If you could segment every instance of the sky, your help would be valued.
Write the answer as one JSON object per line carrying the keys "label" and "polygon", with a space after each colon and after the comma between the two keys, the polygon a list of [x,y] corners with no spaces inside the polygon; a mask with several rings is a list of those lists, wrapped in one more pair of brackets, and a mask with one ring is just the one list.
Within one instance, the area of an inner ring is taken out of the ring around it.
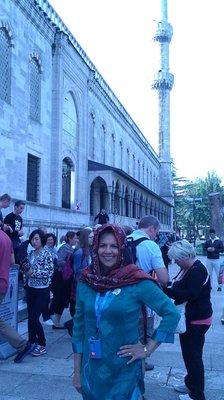
{"label": "sky", "polygon": [[[178,176],[183,176],[189,179],[206,176],[208,171],[215,171],[224,180],[224,104],[223,100],[224,88],[224,47],[223,43],[224,31],[223,17],[224,13],[224,0],[168,0],[168,18],[173,27],[174,32],[172,41],[170,45],[170,71],[175,75],[175,82],[171,94],[171,129],[171,156],[174,161]],[[160,18],[160,0],[48,0],[52,5],[128,112],[152,146],[157,152],[158,144],[158,110],[157,93],[151,89],[151,83],[156,72],[160,69],[159,60],[159,45],[152,40],[156,27],[156,23]]]}

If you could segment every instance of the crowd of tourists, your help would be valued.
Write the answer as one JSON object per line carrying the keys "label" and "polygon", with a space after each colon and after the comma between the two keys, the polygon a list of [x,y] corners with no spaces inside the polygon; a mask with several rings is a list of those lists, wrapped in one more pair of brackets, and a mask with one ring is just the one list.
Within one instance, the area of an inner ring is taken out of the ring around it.
{"label": "crowd of tourists", "polygon": [[[214,230],[210,229],[210,237],[205,244],[208,262],[207,268],[197,258],[193,245],[186,240],[159,233],[160,225],[156,216],[145,216],[138,223],[137,229],[110,224],[108,215],[103,209],[96,217],[100,223],[95,226],[67,232],[61,239],[58,246],[56,236],[42,226],[32,231],[27,240],[21,241],[23,234],[22,213],[26,204],[20,200],[14,203],[14,211],[3,218],[1,209],[9,206],[11,199],[6,193],[0,199],[0,303],[3,302],[8,288],[10,264],[18,263],[20,267],[20,275],[23,280],[26,297],[28,316],[28,340],[21,337],[16,330],[0,319],[0,336],[11,344],[18,352],[13,362],[20,363],[29,353],[34,357],[43,356],[47,352],[44,324],[51,325],[53,330],[67,329],[71,338],[74,355],[74,368],[73,385],[85,400],[138,400],[144,398],[144,374],[155,367],[145,360],[163,343],[174,343],[174,335],[179,334],[181,348],[186,370],[186,376],[183,385],[175,387],[181,400],[205,400],[203,354],[205,335],[212,322],[212,308],[210,298],[212,269],[216,271],[220,253],[223,249],[222,243],[215,235]],[[181,268],[176,277],[170,280],[168,267],[172,259]],[[62,315],[65,308],[69,308],[71,319],[62,324]],[[155,314],[159,316],[159,323],[155,327]],[[218,291],[222,287],[219,282]]]}

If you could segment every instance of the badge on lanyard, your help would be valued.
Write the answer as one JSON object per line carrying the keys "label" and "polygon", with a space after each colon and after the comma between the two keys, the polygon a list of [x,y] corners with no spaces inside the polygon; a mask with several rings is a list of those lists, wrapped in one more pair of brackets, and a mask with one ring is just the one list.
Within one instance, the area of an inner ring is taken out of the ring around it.
{"label": "badge on lanyard", "polygon": [[93,336],[88,339],[89,345],[89,352],[90,358],[97,359],[103,358],[102,357],[102,345],[101,340],[99,337],[99,327],[102,313],[105,308],[107,300],[111,294],[110,290],[109,292],[107,292],[103,298],[103,300],[99,293],[98,292],[96,297],[95,304],[96,324],[96,337]]}

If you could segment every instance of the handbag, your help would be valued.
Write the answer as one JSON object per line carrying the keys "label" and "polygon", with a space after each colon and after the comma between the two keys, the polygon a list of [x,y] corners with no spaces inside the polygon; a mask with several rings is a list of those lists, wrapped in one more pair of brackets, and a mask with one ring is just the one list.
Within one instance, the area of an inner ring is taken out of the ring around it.
{"label": "handbag", "polygon": [[64,281],[66,281],[70,279],[73,275],[72,261],[72,257],[68,257],[62,270],[62,277]]}
{"label": "handbag", "polygon": [[180,314],[180,319],[176,328],[175,333],[178,334],[182,334],[186,332],[186,325],[185,310],[186,302],[183,303],[178,305],[175,305]]}
{"label": "handbag", "polygon": [[218,284],[224,284],[224,265],[223,262],[220,266],[219,274],[218,279]]}

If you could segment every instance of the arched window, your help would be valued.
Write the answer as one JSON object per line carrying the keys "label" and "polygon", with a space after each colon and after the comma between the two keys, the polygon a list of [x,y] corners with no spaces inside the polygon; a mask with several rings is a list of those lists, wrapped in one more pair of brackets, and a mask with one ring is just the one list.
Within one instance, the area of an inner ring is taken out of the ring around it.
{"label": "arched window", "polygon": [[74,167],[73,163],[72,162],[69,158],[65,158],[63,159],[62,168],[62,207],[65,208],[70,209],[72,205],[74,205],[75,186]]}
{"label": "arched window", "polygon": [[125,210],[124,215],[127,217],[129,217],[129,195],[127,187],[126,186],[124,201]]}
{"label": "arched window", "polygon": [[40,121],[41,113],[41,67],[39,62],[37,58],[36,57],[32,57],[30,61],[30,117],[34,120],[39,122]]}
{"label": "arched window", "polygon": [[132,216],[133,218],[137,218],[137,195],[135,190],[133,194],[132,209]]}
{"label": "arched window", "polygon": [[120,209],[120,185],[118,180],[116,183],[114,195],[114,213],[117,215],[119,215],[121,210]]}
{"label": "arched window", "polygon": [[71,92],[69,92],[71,91],[67,92],[64,98],[63,109],[63,130],[65,133],[70,135],[74,137],[77,137],[77,113],[75,104],[73,96]]}
{"label": "arched window", "polygon": [[140,168],[141,168],[140,164],[140,160],[138,160],[138,179],[139,183],[141,179]]}
{"label": "arched window", "polygon": [[101,133],[101,139],[102,139],[100,144],[101,148],[101,151],[102,157],[100,161],[101,163],[105,164],[106,160],[105,153],[106,155],[106,125],[104,124],[102,124]]}
{"label": "arched window", "polygon": [[119,165],[120,163],[120,167],[122,170],[123,162],[123,145],[122,141],[119,142],[120,152],[120,160]]}
{"label": "arched window", "polygon": [[112,152],[112,160],[111,165],[114,166],[115,166],[115,152],[116,142],[116,138],[115,133],[112,133],[111,137],[112,145],[112,150],[111,148]]}
{"label": "arched window", "polygon": [[135,179],[136,178],[136,174],[135,163],[135,156],[133,153],[132,158],[132,175]]}
{"label": "arched window", "polygon": [[6,29],[2,27],[1,29],[0,27],[0,98],[5,101],[9,103],[10,102],[11,94],[11,45],[10,38]]}
{"label": "arched window", "polygon": [[143,176],[142,177],[142,182],[144,186],[145,183],[145,166],[143,162],[142,167],[142,172]]}
{"label": "arched window", "polygon": [[91,112],[89,119],[89,158],[94,159],[94,139],[95,121],[95,115],[92,113]]}
{"label": "arched window", "polygon": [[92,216],[96,216],[101,209],[106,209],[107,212],[110,212],[109,207],[109,197],[107,185],[105,181],[104,181],[102,177],[96,177],[91,184],[90,191],[90,215]]}
{"label": "arched window", "polygon": [[127,150],[127,156],[126,160],[127,164],[126,170],[129,175],[130,173],[130,151],[128,147]]}

